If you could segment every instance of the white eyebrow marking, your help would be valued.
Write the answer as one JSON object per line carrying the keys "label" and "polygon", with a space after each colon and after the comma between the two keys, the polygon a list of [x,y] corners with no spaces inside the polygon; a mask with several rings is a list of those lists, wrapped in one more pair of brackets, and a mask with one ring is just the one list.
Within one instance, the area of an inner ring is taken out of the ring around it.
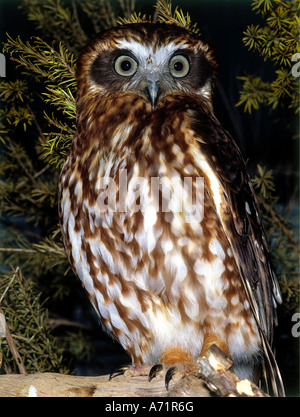
{"label": "white eyebrow marking", "polygon": [[138,42],[133,40],[129,41],[125,39],[118,40],[118,48],[123,49],[127,49],[131,51],[136,57],[139,61],[140,65],[144,65],[152,63],[154,70],[156,66],[160,66],[164,63],[168,62],[171,55],[179,49],[183,49],[181,48],[186,44],[179,45],[172,42],[165,45],[159,46],[155,46],[155,48],[151,45],[142,45]]}

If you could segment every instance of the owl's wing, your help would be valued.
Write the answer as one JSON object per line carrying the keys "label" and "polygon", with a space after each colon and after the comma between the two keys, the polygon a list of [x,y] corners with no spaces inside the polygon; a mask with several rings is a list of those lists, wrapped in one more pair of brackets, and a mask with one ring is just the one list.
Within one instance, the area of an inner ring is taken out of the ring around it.
{"label": "owl's wing", "polygon": [[247,172],[244,160],[239,149],[233,140],[214,117],[205,113],[196,111],[192,126],[199,144],[200,150],[216,177],[221,188],[224,198],[224,202],[218,214],[226,236],[230,245],[254,316],[258,326],[266,359],[266,368],[271,377],[274,394],[278,393],[282,395],[284,391],[279,371],[272,351],[273,327],[276,322],[276,305],[281,302],[280,290],[277,279],[272,268],[268,246],[259,213],[259,207],[253,187]]}

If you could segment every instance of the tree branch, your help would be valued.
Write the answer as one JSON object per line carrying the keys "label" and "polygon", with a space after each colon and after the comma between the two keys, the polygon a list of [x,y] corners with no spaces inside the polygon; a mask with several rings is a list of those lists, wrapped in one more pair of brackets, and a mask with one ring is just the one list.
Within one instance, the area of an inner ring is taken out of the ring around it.
{"label": "tree branch", "polygon": [[146,376],[139,376],[131,377],[120,375],[115,377],[110,380],[108,375],[93,377],[72,376],[54,373],[44,373],[24,375],[0,375],[0,397],[16,397],[14,396],[28,397],[32,396],[37,397],[149,397],[208,397],[212,396],[231,397],[243,396],[248,397],[267,397],[268,395],[263,392],[254,384],[248,380],[240,380],[231,369],[232,362],[217,346],[212,346],[208,351],[206,356],[198,359],[199,367],[199,376],[191,375],[178,378],[176,374],[169,384],[169,390],[165,390],[164,375],[159,375],[149,382]]}

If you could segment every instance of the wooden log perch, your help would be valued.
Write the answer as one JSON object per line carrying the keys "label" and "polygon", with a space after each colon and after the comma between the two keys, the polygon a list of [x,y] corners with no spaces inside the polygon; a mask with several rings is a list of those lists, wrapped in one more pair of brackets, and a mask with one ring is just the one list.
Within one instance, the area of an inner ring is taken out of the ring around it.
{"label": "wooden log perch", "polygon": [[55,373],[21,374],[14,374],[0,375],[0,397],[208,397],[212,396],[233,397],[243,396],[248,397],[264,397],[269,396],[247,379],[243,380],[239,379],[231,369],[232,362],[220,349],[213,345],[208,351],[206,356],[198,358],[199,368],[199,376],[190,375],[178,378],[175,373],[174,379],[170,382],[168,391],[165,387],[163,375],[159,375],[149,382],[146,376],[136,376],[132,377],[119,375],[110,380],[108,375],[92,377],[73,376]]}

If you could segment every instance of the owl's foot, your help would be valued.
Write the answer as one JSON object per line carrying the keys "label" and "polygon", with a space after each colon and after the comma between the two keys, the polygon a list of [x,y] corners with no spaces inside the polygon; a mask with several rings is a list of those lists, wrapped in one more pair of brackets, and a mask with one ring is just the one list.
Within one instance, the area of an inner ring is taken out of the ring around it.
{"label": "owl's foot", "polygon": [[191,354],[177,347],[167,349],[162,353],[159,364],[141,364],[124,366],[115,371],[110,375],[110,379],[118,375],[131,376],[133,377],[138,376],[148,376],[149,383],[154,377],[164,378],[166,388],[168,391],[169,384],[172,379],[178,379],[186,375],[198,375],[199,366]]}
{"label": "owl's foot", "polygon": [[157,364],[153,366],[152,367],[148,375],[148,380],[149,382],[155,377],[162,372],[165,372],[165,386],[168,391],[170,381],[172,380],[175,375],[176,375],[176,380],[179,376],[181,378],[186,375],[190,375],[192,374],[196,375],[197,373],[198,368],[196,363],[190,363],[186,364],[178,364],[173,366],[167,365]]}
{"label": "owl's foot", "polygon": [[[148,380],[150,381],[160,373],[165,372],[165,384],[167,391],[169,386],[170,381],[175,378],[183,377],[187,375],[192,375],[199,376],[199,370],[200,366],[190,353],[185,351],[177,347],[166,349],[161,356],[161,364],[157,364],[152,367],[148,375]],[[199,356],[205,356],[207,352],[212,345],[216,345],[220,349],[225,352],[228,357],[230,356],[228,346],[212,333],[209,333],[204,339],[201,355]]]}
{"label": "owl's foot", "polygon": [[153,366],[154,365],[125,365],[115,370],[110,374],[109,379],[110,380],[115,377],[120,375],[136,377],[134,376],[145,376],[149,375],[150,372]]}
{"label": "owl's foot", "polygon": [[152,365],[145,364],[143,365],[125,365],[120,368],[115,370],[110,374],[109,379],[110,380],[115,377],[121,375],[134,377],[139,376],[148,376],[149,383],[153,378],[160,376],[162,379],[165,372],[164,380],[166,389],[168,390],[170,382],[176,374],[176,379],[183,376],[191,374],[196,374],[197,370],[196,371],[197,364],[178,364],[174,366],[168,365],[158,364]]}

